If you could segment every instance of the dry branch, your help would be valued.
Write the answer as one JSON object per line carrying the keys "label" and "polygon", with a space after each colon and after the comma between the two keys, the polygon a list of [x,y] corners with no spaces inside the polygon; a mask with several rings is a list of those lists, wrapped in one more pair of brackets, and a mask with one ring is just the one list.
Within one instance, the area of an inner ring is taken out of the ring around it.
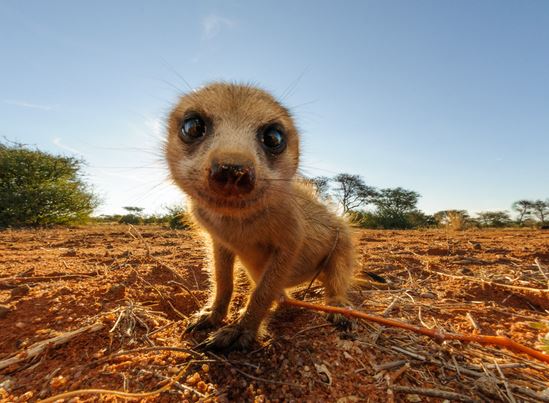
{"label": "dry branch", "polygon": [[169,378],[168,383],[160,388],[150,392],[139,392],[133,393],[114,390],[98,389],[83,389],[66,392],[41,400],[41,403],[50,403],[76,396],[94,394],[103,395],[112,395],[127,398],[134,398],[141,399],[145,397],[154,396],[170,389],[184,373],[185,373],[192,362],[191,361],[179,371],[177,375],[172,378]]}
{"label": "dry branch", "polygon": [[549,291],[549,277],[545,272],[545,271],[540,262],[538,258],[535,258],[535,264],[540,272],[547,282],[547,288]]}
{"label": "dry branch", "polygon": [[457,275],[441,272],[434,270],[429,268],[427,263],[426,267],[419,266],[421,270],[423,270],[429,273],[441,276],[457,279],[480,283],[492,286],[498,288],[502,288],[516,290],[524,291],[539,294],[547,294],[549,297],[549,289],[543,289],[521,286],[517,286],[508,284],[504,284],[487,280],[482,279],[469,276]]}
{"label": "dry branch", "polygon": [[95,323],[63,334],[52,338],[35,343],[27,349],[10,358],[0,361],[0,370],[14,364],[21,362],[39,355],[49,347],[57,346],[67,342],[79,335],[86,332],[94,332],[102,329],[106,326],[101,323]]}
{"label": "dry branch", "polygon": [[348,308],[337,307],[320,305],[288,298],[282,298],[281,302],[292,306],[331,313],[338,313],[347,316],[352,316],[385,325],[403,329],[427,336],[439,341],[457,340],[467,342],[475,342],[484,345],[494,345],[505,348],[512,351],[526,354],[539,360],[544,362],[549,363],[549,355],[516,342],[509,338],[504,336],[475,335],[447,333],[440,332],[435,329],[428,329],[395,320],[369,314]]}
{"label": "dry branch", "polygon": [[476,402],[472,399],[470,397],[453,392],[445,391],[436,389],[424,388],[411,387],[403,386],[393,386],[392,388],[395,392],[409,394],[415,394],[446,399],[459,401],[466,402]]}

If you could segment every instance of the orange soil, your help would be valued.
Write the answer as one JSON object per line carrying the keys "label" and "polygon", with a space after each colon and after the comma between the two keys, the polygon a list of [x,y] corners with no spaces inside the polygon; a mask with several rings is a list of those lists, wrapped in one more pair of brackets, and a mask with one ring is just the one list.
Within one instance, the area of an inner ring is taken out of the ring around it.
{"label": "orange soil", "polygon": [[[350,333],[342,334],[327,323],[322,314],[294,308],[276,309],[252,352],[233,352],[226,356],[193,356],[186,352],[158,349],[111,356],[116,352],[154,346],[191,348],[208,334],[183,334],[187,316],[193,314],[208,298],[208,251],[199,233],[146,226],[133,229],[119,224],[66,229],[9,230],[0,231],[0,363],[41,341],[96,322],[104,324],[101,330],[81,334],[59,346],[49,346],[40,355],[0,369],[0,398],[4,401],[37,401],[69,390],[96,388],[145,393],[159,388],[181,370],[185,369],[178,383],[159,394],[141,399],[148,401],[341,401],[443,401],[419,391],[404,393],[399,387],[428,388],[460,394],[463,398],[503,401],[508,393],[529,401],[549,397],[549,366],[501,349],[454,342],[440,344],[426,337],[362,322]],[[364,278],[369,271],[386,279],[386,286],[362,286],[352,291],[353,304],[362,310],[422,326],[435,326],[444,331],[505,335],[533,347],[544,332],[529,325],[548,318],[549,294],[525,289],[507,288],[498,284],[544,289],[549,287],[541,271],[549,275],[549,232],[529,230],[421,231],[389,231],[355,230],[360,260],[357,275]],[[240,275],[229,320],[235,320],[238,309],[244,306],[250,287],[244,275]],[[105,395],[84,395],[72,401],[114,401],[121,398]],[[307,301],[321,301],[322,288],[314,285],[307,294]],[[495,362],[511,385],[508,391]],[[528,397],[526,389],[537,395]]]}

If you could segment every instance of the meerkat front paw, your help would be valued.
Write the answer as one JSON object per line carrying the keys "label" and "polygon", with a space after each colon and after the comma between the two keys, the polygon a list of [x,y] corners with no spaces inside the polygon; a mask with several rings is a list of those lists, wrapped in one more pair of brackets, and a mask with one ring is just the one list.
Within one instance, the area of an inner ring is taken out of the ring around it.
{"label": "meerkat front paw", "polygon": [[220,314],[215,310],[209,307],[204,309],[192,317],[189,324],[185,330],[186,334],[191,332],[208,329],[218,326],[221,322],[224,316]]}
{"label": "meerkat front paw", "polygon": [[231,324],[220,329],[208,337],[201,345],[202,348],[206,350],[220,351],[243,350],[248,349],[255,339],[255,333],[254,333],[248,329],[242,327],[237,324]]}

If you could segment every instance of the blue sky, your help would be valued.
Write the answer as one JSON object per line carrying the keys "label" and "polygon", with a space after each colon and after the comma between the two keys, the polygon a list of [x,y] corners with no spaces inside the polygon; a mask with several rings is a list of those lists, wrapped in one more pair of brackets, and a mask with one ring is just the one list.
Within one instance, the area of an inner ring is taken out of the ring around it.
{"label": "blue sky", "polygon": [[85,174],[104,201],[99,213],[120,212],[123,205],[143,206],[151,213],[183,199],[179,191],[169,184],[160,149],[164,118],[180,93],[216,79],[255,82],[277,95],[292,109],[303,136],[303,173],[330,176],[343,171],[362,175],[368,184],[379,187],[403,186],[422,194],[419,207],[428,212],[453,208],[478,211],[510,208],[511,203],[520,198],[549,198],[549,2],[545,1],[282,1],[90,1],[0,1],[0,135],[53,152],[81,156],[89,163]]}

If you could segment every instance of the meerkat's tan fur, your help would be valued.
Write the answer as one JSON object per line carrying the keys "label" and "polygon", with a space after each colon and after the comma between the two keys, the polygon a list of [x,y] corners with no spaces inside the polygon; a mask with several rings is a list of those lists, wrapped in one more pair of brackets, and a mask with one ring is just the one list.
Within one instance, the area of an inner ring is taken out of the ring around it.
{"label": "meerkat's tan fur", "polygon": [[[236,322],[220,329],[209,337],[205,346],[214,349],[246,348],[255,338],[260,325],[274,301],[284,295],[284,290],[311,280],[317,275],[325,287],[326,303],[340,305],[347,303],[347,292],[352,280],[354,259],[352,241],[347,224],[318,201],[312,189],[296,176],[299,158],[299,135],[288,110],[266,92],[253,86],[223,83],[213,83],[182,97],[169,116],[168,133],[165,152],[173,180],[189,197],[190,211],[199,225],[209,233],[213,246],[214,295],[207,307],[195,317],[190,329],[213,327],[220,324],[226,315],[233,290],[233,268],[236,256],[242,262],[255,286],[244,311]],[[253,170],[253,190],[243,195],[221,195],[212,189],[209,180],[214,163],[243,165]],[[286,146],[283,152],[273,155],[266,151],[258,139],[258,132],[268,125],[276,124],[284,134]],[[199,116],[206,122],[205,135],[196,142],[188,143],[181,139],[182,125],[188,115]],[[346,320],[337,316],[331,319],[337,322]]]}

